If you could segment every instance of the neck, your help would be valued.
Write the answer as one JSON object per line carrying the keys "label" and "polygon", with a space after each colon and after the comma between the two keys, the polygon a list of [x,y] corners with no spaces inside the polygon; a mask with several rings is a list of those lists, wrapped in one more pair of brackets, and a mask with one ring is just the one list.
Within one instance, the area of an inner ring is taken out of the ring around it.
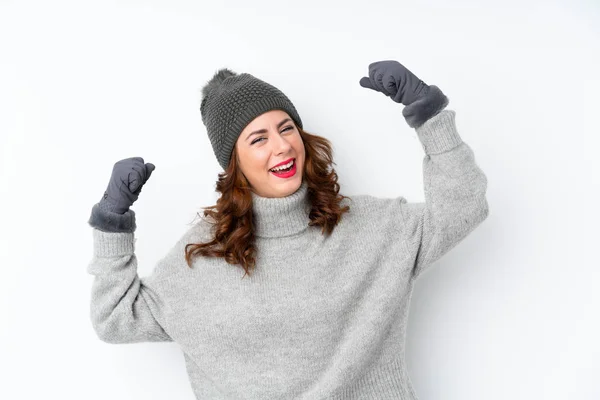
{"label": "neck", "polygon": [[308,184],[303,180],[301,185],[297,191],[287,196],[278,198],[272,198],[262,197],[252,192],[253,210],[255,236],[266,238],[275,238],[293,235],[301,232],[307,228],[310,221],[309,216],[311,207],[308,197]]}

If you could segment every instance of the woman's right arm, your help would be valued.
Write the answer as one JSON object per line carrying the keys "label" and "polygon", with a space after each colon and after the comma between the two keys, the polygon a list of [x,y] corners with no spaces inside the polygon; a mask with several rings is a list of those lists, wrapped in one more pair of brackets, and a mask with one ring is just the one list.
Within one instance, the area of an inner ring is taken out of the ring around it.
{"label": "woman's right arm", "polygon": [[137,273],[137,259],[135,253],[135,212],[129,208],[137,199],[143,186],[149,178],[155,167],[149,163],[145,164],[141,156],[118,161],[114,166],[108,187],[100,201],[93,206],[88,223],[93,228],[94,249],[93,258],[87,268],[87,272],[95,276],[92,288],[90,310],[92,324],[99,338],[107,343],[123,343],[173,341],[164,328],[166,324],[164,315],[167,305],[161,297],[154,282],[157,274],[142,280]]}
{"label": "woman's right arm", "polygon": [[[165,331],[165,310],[167,306],[155,288],[150,283],[153,277],[145,278],[141,280],[137,273],[137,260],[134,250],[135,239],[133,230],[129,232],[109,231],[115,227],[129,225],[135,228],[135,212],[129,209],[124,215],[104,212],[95,205],[88,223],[93,227],[94,252],[93,257],[87,268],[87,272],[95,276],[91,291],[90,314],[92,324],[96,333],[101,340],[108,343],[124,343],[172,341],[171,337]],[[107,224],[109,220],[113,225]]]}

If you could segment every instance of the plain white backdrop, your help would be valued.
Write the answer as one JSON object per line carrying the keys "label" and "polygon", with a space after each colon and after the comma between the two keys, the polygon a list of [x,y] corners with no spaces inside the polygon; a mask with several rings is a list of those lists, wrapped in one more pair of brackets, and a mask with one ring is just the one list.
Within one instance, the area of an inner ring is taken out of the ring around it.
{"label": "plain white backdrop", "polygon": [[136,249],[139,276],[147,275],[203,207],[215,204],[218,166],[199,113],[200,89],[220,67],[250,73],[280,88],[295,104],[308,131],[331,139],[342,195],[367,194],[383,197],[405,196],[411,203],[424,201],[422,173],[423,150],[415,133],[402,118],[402,105],[358,85],[372,61],[395,59],[427,83],[439,86],[449,98],[462,139],[472,147],[478,164],[488,177],[489,218],[419,279],[413,294],[407,341],[407,364],[415,388],[421,400],[600,399],[600,264],[597,260],[600,193],[599,165],[600,7],[596,1],[304,1],[293,2],[228,0],[222,4],[185,0],[57,1],[0,1],[0,370],[2,399],[194,399],[177,343],[106,344],[96,337],[89,319],[89,298],[93,277],[85,272],[92,255],[92,228],[86,223],[92,207],[103,195],[115,161],[136,155],[157,166],[133,208],[137,214]]}

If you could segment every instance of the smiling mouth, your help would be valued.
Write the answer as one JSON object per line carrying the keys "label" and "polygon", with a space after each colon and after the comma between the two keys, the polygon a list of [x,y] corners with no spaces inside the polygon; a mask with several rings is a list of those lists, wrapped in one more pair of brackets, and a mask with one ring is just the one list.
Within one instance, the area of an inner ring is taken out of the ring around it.
{"label": "smiling mouth", "polygon": [[270,169],[269,171],[273,173],[283,173],[288,172],[292,170],[296,164],[296,160],[294,159],[293,159],[289,167],[285,169],[278,169],[280,170],[274,169]]}

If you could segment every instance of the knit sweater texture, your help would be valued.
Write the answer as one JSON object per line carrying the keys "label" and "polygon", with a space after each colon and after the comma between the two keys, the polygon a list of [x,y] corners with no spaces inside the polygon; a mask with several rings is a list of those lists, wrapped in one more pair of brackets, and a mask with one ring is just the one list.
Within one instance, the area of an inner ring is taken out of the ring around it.
{"label": "knit sweater texture", "polygon": [[184,256],[186,244],[211,240],[211,224],[203,217],[188,229],[165,256],[157,262],[150,276],[138,277],[134,232],[108,232],[93,228],[94,253],[87,271],[94,276],[91,297],[91,320],[98,337],[108,343],[177,342],[182,350],[192,389],[197,399],[418,399],[411,382],[405,360],[406,323],[415,280],[433,263],[459,243],[489,216],[486,196],[487,178],[476,163],[471,147],[461,140],[455,124],[455,111],[445,109],[415,130],[424,149],[423,169],[425,202],[410,203],[404,197],[380,198],[369,195],[355,195],[341,203],[350,207],[329,237],[321,233],[321,227],[309,227],[309,205],[305,180],[295,193],[283,198],[265,198],[252,193],[257,252],[255,271],[243,278],[244,270],[219,258],[197,257],[189,269]]}

